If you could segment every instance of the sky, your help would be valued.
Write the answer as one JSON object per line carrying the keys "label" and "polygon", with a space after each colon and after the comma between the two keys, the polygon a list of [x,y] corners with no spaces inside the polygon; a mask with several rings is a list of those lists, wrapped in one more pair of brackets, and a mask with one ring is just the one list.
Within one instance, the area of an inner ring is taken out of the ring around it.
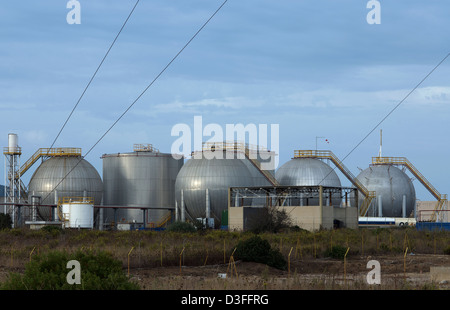
{"label": "sky", "polygon": [[[382,155],[405,157],[443,194],[450,193],[450,140],[450,59],[446,59],[406,100],[402,101],[450,51],[450,18],[450,2],[443,0],[380,0],[380,24],[369,24],[367,18],[373,11],[366,0],[273,1],[263,0],[229,0],[149,88],[138,97],[219,7],[224,0],[141,0],[55,143],[53,147],[80,147],[90,163],[102,174],[102,154],[132,151],[134,143],[148,143],[168,154],[177,138],[170,133],[176,124],[185,124],[194,130],[194,116],[201,116],[203,125],[218,124],[225,129],[226,124],[279,125],[278,147],[279,167],[293,157],[295,149],[330,149],[354,175],[369,167],[373,156],[377,156],[380,148],[380,129],[383,133]],[[23,1],[2,1],[0,12],[0,139],[5,148],[8,144],[8,133],[17,133],[22,151],[21,162],[25,162],[37,149],[50,147],[136,2],[132,0],[80,0],[80,24],[68,24],[67,17],[73,7],[67,8],[67,0]],[[414,180],[417,198],[423,200],[435,200],[418,181]],[[117,119],[138,98],[130,110],[107,132]],[[36,166],[22,176],[26,184]],[[349,182],[341,175],[343,186],[351,186]],[[4,176],[4,165],[0,166],[0,174]]]}

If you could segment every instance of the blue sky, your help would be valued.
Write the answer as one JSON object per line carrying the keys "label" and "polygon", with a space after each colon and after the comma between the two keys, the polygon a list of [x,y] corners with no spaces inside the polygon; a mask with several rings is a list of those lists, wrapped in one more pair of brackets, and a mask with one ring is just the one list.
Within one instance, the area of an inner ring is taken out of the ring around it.
{"label": "blue sky", "polygon": [[[381,0],[381,25],[367,24],[367,1],[341,0],[300,1],[230,0],[124,117],[86,157],[102,175],[101,154],[131,151],[134,143],[150,143],[164,152],[169,152],[176,137],[171,136],[171,128],[181,122],[193,127],[194,116],[202,116],[203,123],[232,124],[280,124],[279,166],[289,160],[296,149],[315,149],[329,149],[342,159],[450,52],[450,18],[450,2],[442,0],[429,1]],[[22,163],[40,147],[50,147],[57,134],[135,3],[135,0],[81,0],[81,25],[68,25],[66,0],[24,1],[3,1],[0,7],[0,111],[0,137],[6,147],[9,132],[17,133],[23,152]],[[222,0],[141,0],[100,70],[54,147],[80,147],[87,152],[221,4]],[[449,193],[450,115],[450,59],[446,60],[395,112],[345,159],[344,164],[356,175],[368,166],[379,149],[379,130],[383,129],[383,156],[406,156],[441,193]],[[416,179],[417,199],[434,200]],[[33,171],[28,171],[23,180],[29,180]],[[0,165],[0,174],[4,177],[4,165]]]}

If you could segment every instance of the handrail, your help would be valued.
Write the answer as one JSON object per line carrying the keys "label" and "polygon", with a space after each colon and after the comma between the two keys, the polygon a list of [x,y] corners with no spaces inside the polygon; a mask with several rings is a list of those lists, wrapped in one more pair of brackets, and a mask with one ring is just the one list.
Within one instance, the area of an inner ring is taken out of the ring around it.
{"label": "handrail", "polygon": [[159,228],[165,225],[172,217],[172,213],[171,212],[167,212],[169,213],[158,222],[157,227]]}
{"label": "handrail", "polygon": [[155,148],[152,144],[134,144],[133,150],[135,151],[133,152],[154,152],[159,153],[159,149]]}
{"label": "handrail", "polygon": [[372,157],[372,164],[385,164],[402,165],[408,168],[415,177],[424,185],[437,200],[444,199],[446,195],[441,195],[433,185],[421,174],[407,158],[403,157]]}
{"label": "handrail", "polygon": [[3,153],[5,155],[21,155],[22,153],[21,147],[4,147],[3,150],[4,150]]}
{"label": "handrail", "polygon": [[18,172],[19,175],[23,175],[39,158],[44,157],[76,157],[82,155],[81,148],[40,148],[22,165]]}
{"label": "handrail", "polygon": [[205,151],[211,151],[212,149],[217,150],[238,150],[243,151],[247,149],[254,151],[269,151],[265,147],[237,141],[225,141],[223,142],[203,142],[202,145],[202,150]]}
{"label": "handrail", "polygon": [[79,196],[81,197],[65,197],[59,198],[58,204],[94,204],[95,200],[94,197],[83,197]]}
{"label": "handrail", "polygon": [[404,166],[410,170],[410,171],[438,201],[431,219],[433,221],[435,221],[437,212],[441,210],[444,205],[448,200],[447,194],[440,194],[434,186],[423,176],[407,158],[403,157],[372,157],[372,163],[380,165],[383,164],[400,165]]}
{"label": "handrail", "polygon": [[360,215],[365,216],[370,206],[372,201],[376,196],[375,191],[369,191],[352,173],[338,158],[334,153],[328,150],[294,150],[294,158],[315,158],[330,159],[350,181],[354,185],[360,190],[365,197],[363,202],[360,207]]}
{"label": "handrail", "polygon": [[245,148],[245,155],[250,161],[258,170],[258,171],[262,173],[267,180],[274,186],[278,186],[279,184],[279,183],[271,173],[266,170],[262,169],[261,170],[260,162],[257,160],[252,158],[249,153],[251,151],[247,148]]}
{"label": "handrail", "polygon": [[370,192],[353,174],[338,158],[334,153],[330,151],[306,150],[294,150],[294,158],[316,158],[331,159],[333,162],[350,181],[366,196],[371,194]]}

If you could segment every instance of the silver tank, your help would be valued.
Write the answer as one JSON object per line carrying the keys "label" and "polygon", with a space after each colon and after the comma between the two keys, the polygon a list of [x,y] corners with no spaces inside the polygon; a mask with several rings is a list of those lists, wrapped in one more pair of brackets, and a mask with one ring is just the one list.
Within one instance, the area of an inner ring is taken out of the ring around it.
{"label": "silver tank", "polygon": [[[406,214],[407,218],[414,211],[416,200],[415,190],[411,180],[405,172],[395,166],[389,165],[373,165],[362,171],[356,178],[370,191],[376,191],[376,198],[372,206],[368,211],[367,215],[372,216],[379,216],[379,209],[381,206],[381,215],[387,217],[401,217],[403,214],[403,208],[404,204],[403,199],[404,195],[406,200],[405,202]],[[362,202],[362,195],[359,193],[359,206]]]}
{"label": "silver tank", "polygon": [[[311,158],[294,158],[281,166],[276,172],[276,178],[280,185],[305,186],[315,186],[320,185],[328,187],[341,187],[341,183],[339,178],[335,171],[327,164],[319,159]],[[331,200],[333,205],[340,205],[341,199],[340,195],[334,194]],[[318,204],[318,199],[309,200],[309,205]],[[298,202],[302,205],[304,202]],[[328,199],[324,201],[327,203]]]}
{"label": "silver tank", "polygon": [[206,188],[208,190],[210,209],[210,216],[215,219],[216,223],[221,221],[222,212],[228,208],[228,187],[254,186],[254,176],[247,167],[245,162],[234,154],[233,156],[223,155],[222,159],[215,158],[209,159],[204,157],[197,159],[194,157],[188,160],[178,174],[175,185],[177,205],[181,207],[181,190],[183,190],[183,198],[185,209],[187,213],[186,218],[196,219],[197,218],[204,218],[206,214]]}
{"label": "silver tank", "polygon": [[[56,204],[58,199],[64,197],[83,197],[84,194],[88,197],[93,197],[96,205],[100,205],[102,201],[103,189],[102,181],[100,176],[96,169],[87,161],[79,157],[51,157],[41,163],[32,176],[28,186],[28,195],[41,196],[41,204]],[[41,217],[46,220],[52,220],[49,207],[41,207],[39,210]]]}
{"label": "silver tank", "polygon": [[[133,207],[128,209],[124,208],[118,210],[116,216],[117,222],[133,223],[131,222],[144,223],[142,208],[148,209],[146,216],[146,226],[150,224],[159,224],[175,207],[175,184],[176,176],[183,165],[184,159],[177,160],[171,154],[161,153],[158,151],[136,151],[129,153],[108,154],[102,155],[103,165],[104,201],[104,206]],[[110,223],[114,221],[114,212],[110,209],[105,209],[104,221]]]}

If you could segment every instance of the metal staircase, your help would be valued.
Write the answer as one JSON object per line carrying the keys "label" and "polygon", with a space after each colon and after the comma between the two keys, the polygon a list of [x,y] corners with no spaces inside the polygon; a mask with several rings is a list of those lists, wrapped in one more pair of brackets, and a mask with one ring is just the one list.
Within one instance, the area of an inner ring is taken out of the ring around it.
{"label": "metal staircase", "polygon": [[332,161],[335,166],[336,166],[365,197],[359,209],[360,216],[365,216],[373,200],[376,196],[375,191],[369,191],[352,173],[342,162],[342,161],[329,150],[295,150],[294,153],[294,158],[311,158],[328,159]]}
{"label": "metal staircase", "polygon": [[[45,159],[52,157],[72,157],[81,156],[81,148],[39,148],[18,170],[15,175],[16,180],[19,180],[19,176],[22,176],[26,172],[41,158]],[[20,195],[26,202],[28,193],[27,186],[20,180],[20,184],[16,184],[16,188],[20,188]],[[8,179],[11,180],[12,175],[8,175]]]}
{"label": "metal staircase", "polygon": [[226,141],[224,142],[204,142],[202,146],[202,151],[230,150],[234,151],[243,152],[245,156],[258,170],[269,182],[273,186],[278,186],[279,184],[273,175],[268,171],[261,168],[261,163],[255,157],[250,155],[257,154],[258,150],[264,151],[268,151],[257,146],[241,142],[231,141]]}
{"label": "metal staircase", "polygon": [[372,157],[372,163],[378,165],[386,164],[387,165],[398,165],[406,168],[413,174],[415,178],[419,180],[424,186],[438,201],[434,211],[431,217],[432,222],[436,221],[437,212],[441,210],[446,203],[448,199],[447,194],[440,194],[437,190],[419,171],[407,158],[403,157]]}
{"label": "metal staircase", "polygon": [[272,186],[277,186],[280,184],[279,183],[276,179],[269,171],[262,169],[261,168],[261,164],[257,159],[251,158],[254,156],[250,156],[250,149],[246,147],[245,150],[245,155],[248,160],[250,160],[250,161],[266,179],[270,182]]}
{"label": "metal staircase", "polygon": [[39,148],[20,168],[17,174],[23,175],[37,160],[41,158],[58,157],[72,157],[81,156],[81,148]]}

